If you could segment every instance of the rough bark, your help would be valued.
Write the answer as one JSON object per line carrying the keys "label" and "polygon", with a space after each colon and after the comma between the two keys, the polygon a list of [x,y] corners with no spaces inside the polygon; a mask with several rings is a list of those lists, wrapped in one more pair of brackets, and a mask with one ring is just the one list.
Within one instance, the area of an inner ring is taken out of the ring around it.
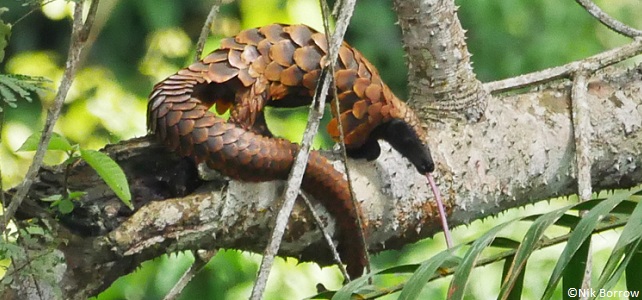
{"label": "rough bark", "polygon": [[399,24],[402,30],[404,48],[408,56],[408,74],[410,94],[409,101],[423,118],[437,120],[445,117],[477,121],[483,114],[490,97],[474,74],[465,38],[465,33],[456,14],[458,8],[452,0],[394,0],[394,7],[399,17]]}
{"label": "rough bark", "polygon": [[[231,248],[259,252],[264,248],[283,187],[282,181],[253,184],[230,181],[215,175],[207,181],[202,180],[192,163],[167,152],[147,136],[108,146],[105,150],[123,167],[131,185],[136,211],[132,212],[121,203],[91,169],[82,164],[75,166],[68,180],[69,189],[87,191],[72,214],[54,219],[39,200],[46,195],[61,193],[65,171],[59,168],[41,170],[33,187],[16,216],[23,220],[35,217],[48,227],[59,242],[55,255],[64,258],[56,266],[53,281],[18,277],[0,293],[3,299],[19,297],[59,295],[65,299],[84,299],[105,289],[117,278],[130,272],[142,262],[166,253],[191,249]],[[397,1],[397,8],[411,60],[412,97],[428,119],[435,116],[434,112],[446,111],[449,116],[463,115],[472,120],[484,113],[478,123],[454,122],[432,123],[428,141],[437,164],[436,176],[449,204],[449,220],[452,225],[460,225],[514,207],[576,192],[574,145],[570,106],[570,81],[562,79],[520,94],[499,95],[491,100],[471,71],[462,31],[454,13],[453,1],[440,1],[447,6],[433,17],[412,18],[415,12],[433,12],[436,1]],[[589,79],[588,98],[593,135],[590,156],[593,163],[591,170],[593,191],[630,187],[642,183],[642,141],[639,137],[642,125],[642,65],[631,69],[611,68]],[[375,162],[350,160],[356,194],[365,212],[371,252],[403,246],[440,231],[433,203],[424,177],[387,145],[382,145],[382,156]],[[295,208],[280,254],[326,264],[331,263],[329,251],[325,252],[321,236],[304,207]],[[431,36],[432,31],[438,36],[427,45],[412,45],[413,36]],[[421,60],[437,58],[453,66],[446,68],[434,68],[441,65]],[[332,217],[323,213],[325,220],[332,226]],[[419,58],[412,58],[416,49]]]}
{"label": "rough bark", "polygon": [[[70,216],[60,218],[61,227],[53,226],[54,234],[69,241],[58,248],[66,263],[59,282],[65,298],[84,298],[102,291],[115,279],[130,272],[141,262],[168,252],[193,249],[232,248],[257,252],[263,249],[282,186],[280,182],[252,184],[217,179],[207,182],[200,180],[191,164],[168,153],[146,137],[123,142],[105,149],[125,170],[131,183],[137,211],[131,214],[86,165],[77,166],[69,179],[70,189],[88,191],[87,195]],[[435,131],[430,140],[438,166],[439,183],[451,206],[450,223],[456,225],[489,216],[502,210],[553,197],[573,194],[576,190],[574,151],[569,105],[569,82],[560,82],[522,94],[501,97],[489,104],[484,120],[475,124],[452,124]],[[382,156],[376,162],[350,161],[357,194],[366,215],[371,252],[400,247],[431,235],[440,230],[425,179],[404,159],[384,144]],[[593,188],[599,190],[630,187],[642,182],[642,141],[639,137],[642,126],[642,66],[629,70],[611,69],[589,82],[590,119],[595,129],[591,155],[594,162],[592,170]],[[281,254],[330,264],[328,252],[317,251],[323,247],[320,235],[306,211],[299,206],[293,215]],[[47,214],[35,205],[41,196],[60,192],[63,171],[43,169],[20,217]],[[329,215],[324,217],[331,223]]]}

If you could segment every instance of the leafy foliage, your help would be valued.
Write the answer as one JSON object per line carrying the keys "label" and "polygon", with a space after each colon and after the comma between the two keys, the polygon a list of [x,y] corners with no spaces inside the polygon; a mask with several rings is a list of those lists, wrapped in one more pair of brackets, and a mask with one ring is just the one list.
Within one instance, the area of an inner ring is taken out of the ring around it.
{"label": "leafy foliage", "polygon": [[[67,152],[73,151],[73,147],[68,140],[59,134],[54,132],[51,137],[49,144],[47,148],[49,150],[59,150]],[[27,139],[17,151],[36,151],[38,147],[39,142],[41,138],[41,134],[39,132],[28,137]]]}
{"label": "leafy foliage", "polygon": [[[107,184],[121,200],[125,204],[132,210],[131,195],[125,173],[115,161],[105,154],[98,151],[80,148],[78,145],[73,145],[65,138],[59,134],[53,133],[48,146],[47,150],[59,150],[67,152],[69,158],[66,162],[68,166],[74,163],[79,158],[85,160]],[[53,207],[57,206],[60,212],[64,214],[69,213],[73,210],[73,200],[82,196],[82,193],[76,192],[67,192],[67,195],[55,195],[41,200],[51,201]],[[17,151],[35,151],[38,147],[41,137],[41,133],[36,133],[27,138],[27,139]]]}
{"label": "leafy foliage", "polygon": [[79,191],[74,192],[66,191],[66,195],[57,194],[46,197],[40,200],[47,202],[51,202],[50,207],[55,208],[62,214],[68,214],[72,212],[74,208],[74,201],[79,199],[87,193],[83,192],[77,192]]}
{"label": "leafy foliage", "polygon": [[[15,281],[37,275],[39,279],[56,287],[56,276],[58,271],[56,268],[64,258],[58,251],[53,251],[61,241],[54,238],[48,230],[40,226],[28,222],[24,223],[18,223],[18,228],[12,232],[5,235],[0,240],[0,261],[7,260],[11,260],[11,268],[1,267],[0,273],[4,273],[4,275],[0,280],[0,290],[9,285],[22,283]],[[59,298],[61,295],[61,290],[55,287],[53,291]]]}
{"label": "leafy foliage", "polygon": [[[51,82],[51,81],[43,77],[14,74],[0,74],[0,97],[6,105],[13,108],[17,107],[17,99],[24,99],[30,102],[32,101],[32,93],[50,90],[43,85]],[[4,111],[1,104],[0,106],[0,112]]]}
{"label": "leafy foliage", "polygon": [[[17,107],[16,103],[17,99],[24,99],[30,102],[33,101],[31,97],[32,93],[43,91],[48,89],[43,86],[51,81],[43,77],[12,74],[0,74],[0,99],[8,106],[13,108]],[[0,63],[4,60],[5,51],[11,32],[11,25],[3,22],[0,18]],[[0,7],[0,15],[8,10],[7,8]],[[0,102],[0,112],[3,112],[3,106]]]}
{"label": "leafy foliage", "polygon": [[[143,134],[144,128],[136,132],[130,124],[122,121],[122,116],[144,125],[144,103],[153,83],[188,63],[191,58],[189,53],[170,55],[164,52],[192,47],[184,44],[176,45],[180,39],[173,37],[158,41],[159,49],[149,42],[155,34],[164,30],[173,30],[193,39],[200,29],[197,23],[204,18],[211,1],[168,2],[151,0],[121,2],[110,12],[87,60],[85,76],[81,71],[77,81],[78,90],[68,100],[57,130],[85,146],[100,147],[108,140],[119,139]],[[488,81],[556,65],[593,54],[620,42],[592,19],[572,4],[562,1],[481,1],[462,2],[459,16],[467,33],[478,79]],[[406,76],[398,30],[390,1],[363,1],[358,4],[348,35],[348,41],[362,51],[379,69],[398,96],[404,95]],[[526,272],[527,263],[540,262],[531,257],[538,249],[568,239],[568,236],[549,240],[546,236],[552,226],[574,228],[580,219],[564,208],[546,214],[527,217],[511,223],[529,223],[530,227],[518,245],[508,249],[498,246],[508,240],[496,235],[487,246],[481,247],[483,256],[501,249],[499,254],[484,258],[469,256],[476,265],[504,258],[504,271],[500,293],[505,300],[527,294],[529,289],[519,290],[525,276],[548,278],[549,274]],[[6,63],[7,73],[37,74],[53,79],[64,66],[57,65],[56,55],[63,56],[68,42],[68,20],[62,20],[37,12],[22,20],[21,25],[13,28],[13,53]],[[282,6],[305,3],[319,6],[315,1],[270,1],[240,0],[222,6],[208,49],[215,48],[221,35],[228,36],[243,27],[262,25],[270,22],[311,23],[310,10],[298,7],[287,10]],[[211,294],[219,297],[242,298],[244,287],[250,286],[254,274],[252,258],[230,251],[216,257],[211,271],[205,270],[185,291],[183,299]],[[426,294],[426,286],[435,287],[433,281],[453,272],[465,254],[453,252],[436,255],[420,265],[403,265],[382,270],[370,278],[405,276],[409,280],[401,286],[366,285],[363,280],[350,285],[361,284],[360,293],[377,297],[392,291],[400,291],[404,297]],[[642,250],[638,236],[642,217],[631,210],[621,212],[634,230],[624,229],[598,281],[598,286],[612,286],[625,273],[628,288],[640,290],[642,267]],[[142,298],[161,298],[163,291],[156,282],[168,282],[176,279],[180,270],[175,256],[162,262],[152,261],[136,275],[137,281],[122,280],[113,299],[121,299],[135,292]],[[305,264],[296,269],[298,275],[271,279],[271,282],[288,281],[272,285],[278,287],[277,298],[292,297],[294,293],[311,293],[305,288],[321,281],[341,282],[326,269],[313,274]],[[3,135],[16,134],[21,125],[32,126],[42,110],[38,105],[21,105],[12,116],[8,113]],[[624,22],[639,28],[642,20],[625,2],[612,1],[602,7],[612,13],[621,10]],[[18,178],[25,171],[26,159],[17,155],[3,155],[1,163],[12,166],[3,170],[4,177]],[[396,264],[395,259],[429,251],[423,247],[409,247],[417,250],[378,255],[375,259],[386,256],[381,264]],[[57,195],[53,198],[54,207],[63,211],[73,204],[75,192],[71,191],[67,196]],[[12,27],[0,21],[0,62]],[[38,0],[4,1],[17,16],[23,13],[16,7],[23,3],[40,4]],[[55,136],[49,146],[53,150],[72,151],[64,143],[57,145]],[[305,286],[291,284],[302,277],[309,277],[312,283]],[[140,70],[151,57],[155,59],[149,73]],[[266,4],[274,3],[276,13],[265,14]],[[466,292],[477,291],[467,278],[464,282]],[[23,99],[20,92],[9,89],[13,99]],[[627,199],[612,211],[626,206],[635,204]],[[605,218],[595,230],[601,230],[608,223]],[[347,285],[342,291],[352,294],[355,290]],[[146,49],[155,49],[160,52],[145,55]],[[512,55],[496,55],[499,48]],[[23,257],[20,249],[14,249],[15,257]],[[622,228],[622,218],[613,218],[618,225]],[[22,88],[31,96],[38,91]],[[107,71],[97,74],[96,69],[104,67]],[[291,275],[294,266],[284,266]],[[469,230],[483,232],[478,225]],[[461,245],[459,251],[467,250],[469,246]],[[287,123],[284,127],[289,131],[293,124]],[[101,111],[101,118],[96,117],[94,111]],[[141,112],[134,111],[136,105],[142,107]],[[448,264],[442,263],[447,255],[450,259]],[[38,57],[47,57],[45,65]]]}
{"label": "leafy foliage", "polygon": [[[399,299],[420,299],[424,289],[434,280],[452,274],[447,299],[464,299],[466,287],[472,280],[470,274],[474,267],[500,261],[505,261],[500,293],[497,299],[520,299],[521,288],[526,274],[525,267],[531,255],[536,251],[562,242],[566,243],[541,297],[545,299],[552,299],[560,279],[564,277],[564,290],[580,288],[587,257],[591,254],[588,250],[592,236],[597,233],[617,228],[623,228],[618,241],[613,248],[608,261],[599,275],[599,279],[596,285],[591,285],[596,289],[611,290],[626,270],[628,290],[639,290],[640,246],[642,239],[642,204],[636,198],[642,194],[642,186],[630,191],[617,193],[607,198],[571,205],[540,215],[534,215],[517,218],[497,225],[467,245],[460,245],[452,249],[442,251],[419,265],[405,265],[382,270],[355,280],[336,292],[327,292],[316,295],[314,299],[352,299],[355,295],[360,299],[375,299],[396,291],[401,291]],[[514,243],[510,240],[498,237],[501,232],[518,222],[531,222],[529,230],[525,233],[521,242]],[[414,270],[412,275],[403,284],[391,287],[367,285],[368,279],[386,275],[407,276],[409,270]],[[553,238],[548,238],[543,234],[554,225],[572,229],[570,233]],[[576,218],[575,212],[585,209],[589,209],[583,218]],[[505,249],[498,253],[482,258],[483,253],[494,252],[499,248]],[[461,255],[455,254],[467,248]]]}

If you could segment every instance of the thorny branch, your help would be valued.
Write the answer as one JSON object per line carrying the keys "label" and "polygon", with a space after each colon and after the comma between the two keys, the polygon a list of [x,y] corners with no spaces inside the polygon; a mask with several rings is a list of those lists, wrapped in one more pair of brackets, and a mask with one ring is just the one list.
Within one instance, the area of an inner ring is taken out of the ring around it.
{"label": "thorny branch", "polygon": [[570,77],[576,72],[582,69],[588,72],[592,72],[625,60],[638,55],[642,53],[642,39],[636,39],[629,44],[606,51],[590,57],[561,66],[555,67],[510,78],[486,83],[484,85],[486,89],[493,93],[498,93],[530,86],[558,79]]}
{"label": "thorny branch", "polygon": [[[490,88],[495,92],[527,86],[532,84],[564,77],[569,77],[581,70],[596,70],[608,65],[612,64],[641,53],[642,49],[640,40],[638,39],[630,44],[586,59],[578,62],[572,63],[562,67],[554,68],[544,71],[525,75],[533,75],[529,78],[534,80],[529,82],[524,79],[518,80],[504,80],[485,84]],[[80,18],[75,18],[74,23]],[[67,69],[72,69],[69,64]],[[542,74],[547,71],[551,73]],[[582,63],[588,63],[583,66]],[[618,56],[618,52],[622,52]]]}
{"label": "thorny branch", "polygon": [[[49,109],[40,141],[32,162],[25,176],[24,180],[19,186],[16,193],[12,197],[10,205],[4,213],[7,223],[14,215],[27,194],[42,164],[52,133],[55,124],[60,114],[62,106],[73,81],[79,62],[79,60],[95,18],[99,0],[93,0],[91,4],[85,21],[83,23],[83,6],[84,2],[79,2],[75,3],[73,16],[72,37],[68,53],[68,57],[63,77],[53,104]],[[0,224],[0,231],[4,232],[8,223]]]}
{"label": "thorny branch", "polygon": [[608,28],[615,32],[631,38],[636,37],[642,36],[642,31],[632,28],[621,22],[613,18],[602,10],[590,0],[576,0],[576,2],[582,6],[585,10]]}

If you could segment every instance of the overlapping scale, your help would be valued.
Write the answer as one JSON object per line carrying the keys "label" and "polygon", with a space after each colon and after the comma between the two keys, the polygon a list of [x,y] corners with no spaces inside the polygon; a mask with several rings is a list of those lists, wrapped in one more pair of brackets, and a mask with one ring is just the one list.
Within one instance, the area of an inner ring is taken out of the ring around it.
{"label": "overlapping scale", "polygon": [[[273,24],[240,32],[236,37],[223,39],[220,48],[156,85],[149,98],[148,111],[148,128],[171,150],[193,158],[235,179],[251,181],[261,181],[286,178],[299,146],[285,140],[267,137],[253,132],[257,126],[265,126],[261,113],[265,105],[275,105],[281,99],[297,99],[286,103],[290,105],[308,104],[313,95],[321,73],[321,68],[326,65],[328,46],[325,35],[303,25]],[[382,81],[375,68],[358,51],[343,43],[339,50],[339,57],[334,78],[338,91],[339,111],[332,105],[333,118],[328,125],[328,132],[338,140],[338,117],[343,125],[346,146],[356,148],[364,144],[375,127],[394,118],[402,119],[415,128],[421,138],[424,134],[415,115],[390,90]],[[303,188],[324,204],[337,219],[340,226],[340,253],[353,277],[360,276],[364,265],[362,248],[355,233],[360,230],[356,222],[357,210],[352,204],[345,179],[325,158],[313,151],[303,181]],[[229,122],[208,111],[209,105],[213,105],[220,114],[232,108]]]}
{"label": "overlapping scale", "polygon": [[208,68],[207,74],[207,78],[211,81],[217,83],[224,83],[229,80],[237,76],[239,70],[231,66],[228,61],[219,62],[210,64]]}
{"label": "overlapping scale", "polygon": [[311,42],[312,32],[310,28],[304,25],[292,25],[284,28],[283,31],[289,33],[290,39],[300,47],[308,46]]}

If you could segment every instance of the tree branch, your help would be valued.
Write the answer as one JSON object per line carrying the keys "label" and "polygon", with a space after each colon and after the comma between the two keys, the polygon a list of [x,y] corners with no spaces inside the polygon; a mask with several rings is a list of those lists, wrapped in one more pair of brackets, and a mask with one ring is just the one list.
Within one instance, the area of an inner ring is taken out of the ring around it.
{"label": "tree branch", "polygon": [[394,0],[394,7],[397,13],[402,31],[404,48],[408,55],[410,102],[423,118],[434,119],[438,120],[444,117],[449,117],[459,119],[464,118],[470,121],[475,121],[481,117],[490,97],[474,74],[463,30],[456,14],[457,10],[453,0]]}
{"label": "tree branch", "polygon": [[561,66],[555,67],[510,78],[502,80],[490,82],[484,85],[486,89],[493,93],[497,93],[522,88],[539,84],[563,78],[568,78],[574,73],[582,69],[588,72],[594,72],[598,70],[638,55],[642,54],[642,39],[636,39],[629,44],[603,52],[593,56]]}
{"label": "tree branch", "polygon": [[[61,285],[66,296],[77,295],[81,298],[96,294],[118,277],[128,273],[141,262],[169,252],[186,250],[230,248],[261,252],[275,214],[272,210],[283,188],[280,182],[254,184],[231,181],[227,187],[224,179],[216,179],[204,185],[197,177],[190,162],[182,161],[145,137],[110,146],[106,150],[124,169],[130,180],[137,210],[132,216],[90,168],[80,164],[70,173],[70,188],[89,192],[71,215],[58,217],[64,225],[57,234],[70,242],[60,248],[70,267],[66,268]],[[492,215],[505,209],[559,196],[576,194],[574,147],[569,87],[559,85],[524,94],[501,97],[489,104],[484,121],[445,128],[434,135],[430,142],[438,165],[440,189],[448,196],[450,223],[456,225]],[[429,236],[441,230],[425,178],[386,144],[382,144],[382,156],[374,162],[352,160],[355,193],[368,223],[369,249],[373,252],[399,247]],[[626,188],[642,183],[642,141],[638,137],[642,130],[642,113],[637,108],[642,102],[639,91],[642,80],[642,67],[629,70],[611,69],[588,81],[587,100],[591,109],[588,117],[593,124],[599,124],[590,143],[592,188],[597,191],[616,188]],[[291,217],[279,254],[324,264],[333,263],[330,251],[324,251],[322,236],[305,209],[297,206]],[[62,181],[62,170],[42,170],[26,202],[35,204],[43,195],[57,193]],[[36,207],[22,205],[20,215],[26,217],[39,213]],[[330,214],[322,213],[322,220],[332,220]],[[313,202],[317,211],[325,211],[319,203]],[[333,235],[334,225],[327,227]],[[336,158],[336,169],[342,169]]]}
{"label": "tree branch", "polygon": [[205,43],[206,42],[210,32],[212,24],[219,10],[221,0],[216,0],[210,9],[210,11],[202,27],[200,35],[196,45],[195,52],[194,61],[200,61],[201,57]]}
{"label": "tree branch", "polygon": [[571,94],[573,130],[574,136],[577,169],[578,193],[581,201],[587,201],[591,199],[592,192],[591,181],[591,167],[590,148],[591,136],[593,131],[590,122],[590,110],[587,97],[587,81],[588,77],[586,73],[581,70],[574,75],[574,77]]}
{"label": "tree branch", "polygon": [[608,28],[615,32],[628,37],[632,38],[642,36],[642,31],[632,28],[621,22],[613,18],[606,13],[602,10],[590,0],[576,0],[576,2],[582,6],[586,11],[594,17],[600,22]]}

